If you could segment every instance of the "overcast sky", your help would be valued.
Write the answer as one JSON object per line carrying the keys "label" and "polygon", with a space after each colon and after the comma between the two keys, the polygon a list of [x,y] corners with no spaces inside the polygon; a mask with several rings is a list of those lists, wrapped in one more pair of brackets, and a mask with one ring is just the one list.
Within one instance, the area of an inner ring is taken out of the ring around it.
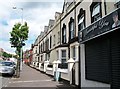
{"label": "overcast sky", "polygon": [[[35,42],[35,40],[40,33],[40,32],[44,30],[44,26],[48,25],[49,19],[54,19],[55,14],[56,10],[58,12],[62,12],[63,6],[63,1],[65,0],[18,0],[4,0],[4,2],[2,1],[0,1],[0,48],[3,48],[6,52],[13,53],[14,53],[15,49],[16,48],[11,48],[10,41],[9,42],[10,35],[9,31],[10,33],[12,30],[12,28],[15,23],[20,22],[22,21],[22,10],[19,8],[23,8],[23,21],[25,21],[28,23],[29,29],[29,37],[27,41],[26,42],[26,46],[23,48],[24,50],[29,49],[31,48],[31,44]],[[17,7],[17,9],[13,9],[12,7]]]}

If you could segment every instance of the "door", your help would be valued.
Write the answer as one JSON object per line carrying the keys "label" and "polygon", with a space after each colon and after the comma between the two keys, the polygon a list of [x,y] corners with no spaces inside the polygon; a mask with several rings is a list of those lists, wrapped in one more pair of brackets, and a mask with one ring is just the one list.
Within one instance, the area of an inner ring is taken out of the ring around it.
{"label": "door", "polygon": [[75,85],[75,63],[72,69],[72,84]]}

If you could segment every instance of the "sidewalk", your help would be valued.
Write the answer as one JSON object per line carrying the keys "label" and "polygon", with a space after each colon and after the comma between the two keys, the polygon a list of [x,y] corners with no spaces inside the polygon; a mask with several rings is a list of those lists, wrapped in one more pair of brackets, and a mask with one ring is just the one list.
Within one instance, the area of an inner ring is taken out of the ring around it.
{"label": "sidewalk", "polygon": [[57,87],[55,88],[62,87],[70,87],[68,88],[73,87],[75,88],[75,86],[72,86],[62,81],[60,82],[54,81],[53,77],[51,77],[43,73],[41,73],[41,72],[34,69],[24,64],[23,65],[23,70],[21,71],[20,78],[13,78],[11,79],[6,87],[55,87],[53,88]]}

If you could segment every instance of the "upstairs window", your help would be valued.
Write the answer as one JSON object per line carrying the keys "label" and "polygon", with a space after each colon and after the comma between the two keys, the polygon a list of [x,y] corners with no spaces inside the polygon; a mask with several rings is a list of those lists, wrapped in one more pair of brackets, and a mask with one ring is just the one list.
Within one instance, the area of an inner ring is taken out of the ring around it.
{"label": "upstairs window", "polygon": [[99,20],[102,16],[101,7],[101,3],[99,2],[93,2],[91,6],[90,5],[91,13],[91,22],[93,22]]}
{"label": "upstairs window", "polygon": [[60,32],[58,32],[58,43],[60,43]]}
{"label": "upstairs window", "polygon": [[[82,7],[79,12],[78,19],[78,31],[83,31],[82,30],[85,28],[85,9],[84,11]],[[80,42],[82,39],[82,32],[79,33],[79,32],[78,33],[78,35]]]}
{"label": "upstairs window", "polygon": [[69,33],[70,37],[69,35],[70,38],[68,39],[73,39],[75,37],[75,33],[74,30],[75,32],[74,27],[74,21],[71,17],[69,24]]}
{"label": "upstairs window", "polygon": [[56,36],[54,34],[54,41],[53,46],[55,46],[56,40]]}
{"label": "upstairs window", "polygon": [[47,50],[49,50],[49,39],[47,39]]}
{"label": "upstairs window", "polygon": [[84,22],[85,24],[84,20],[84,16],[83,14],[80,18],[79,16],[78,27],[79,27],[79,31],[84,29],[85,27],[85,26]]}
{"label": "upstairs window", "polygon": [[43,42],[42,52],[43,51],[45,51],[45,43]]}
{"label": "upstairs window", "polygon": [[52,36],[50,36],[50,48],[51,50],[52,42]]}
{"label": "upstairs window", "polygon": [[41,48],[39,44],[39,55],[41,52]]}
{"label": "upstairs window", "polygon": [[41,43],[41,54],[43,51],[43,47]]}
{"label": "upstairs window", "polygon": [[62,43],[66,43],[66,25],[64,23],[62,30]]}

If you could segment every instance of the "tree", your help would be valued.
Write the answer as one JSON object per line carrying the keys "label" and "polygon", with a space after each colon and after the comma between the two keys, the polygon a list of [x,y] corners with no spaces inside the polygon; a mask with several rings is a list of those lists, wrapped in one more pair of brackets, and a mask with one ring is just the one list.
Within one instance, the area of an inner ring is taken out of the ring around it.
{"label": "tree", "polygon": [[16,48],[16,52],[18,56],[19,54],[19,57],[17,61],[17,66],[16,73],[16,77],[19,77],[20,75],[20,63],[21,57],[20,59],[21,55],[21,49],[23,45],[24,47],[25,43],[24,43],[28,38],[29,29],[28,31],[29,27],[28,28],[27,23],[26,21],[23,25],[20,23],[16,23],[12,29],[11,33],[10,31],[11,38],[10,39],[11,47],[12,47]]}
{"label": "tree", "polygon": [[11,58],[12,56],[13,55],[6,52],[4,52],[3,51],[2,56],[6,58]]}

